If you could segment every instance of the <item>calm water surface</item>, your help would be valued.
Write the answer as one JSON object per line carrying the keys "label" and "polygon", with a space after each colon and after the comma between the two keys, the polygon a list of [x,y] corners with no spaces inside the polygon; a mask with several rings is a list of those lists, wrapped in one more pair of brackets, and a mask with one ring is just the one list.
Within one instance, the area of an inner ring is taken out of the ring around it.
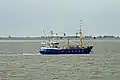
{"label": "calm water surface", "polygon": [[[94,46],[92,54],[88,55],[50,55],[41,55],[39,54],[40,42],[42,41],[6,41],[8,40],[4,41],[0,41],[0,80],[120,80],[120,41],[118,40],[114,40],[108,41],[100,40],[92,41],[92,43]],[[60,41],[61,45],[65,44],[68,42],[64,41]]]}

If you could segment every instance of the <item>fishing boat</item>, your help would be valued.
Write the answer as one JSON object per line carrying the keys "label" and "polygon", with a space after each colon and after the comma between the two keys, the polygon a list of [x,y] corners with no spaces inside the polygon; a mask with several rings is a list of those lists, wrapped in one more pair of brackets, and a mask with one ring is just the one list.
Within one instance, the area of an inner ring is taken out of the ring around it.
{"label": "fishing boat", "polygon": [[[69,38],[68,41],[68,45],[65,47],[59,47],[59,42],[54,41],[50,41],[50,40],[47,42],[41,43],[42,46],[41,47],[39,52],[42,54],[48,54],[46,55],[56,54],[54,55],[59,54],[90,54],[91,50],[92,52],[93,45],[88,46],[90,45],[84,46],[83,45],[82,31],[81,29],[82,25],[80,23],[80,32],[79,30],[80,36],[80,41],[78,45],[74,46],[75,45],[70,46],[69,43]],[[81,20],[80,21],[81,23]]]}

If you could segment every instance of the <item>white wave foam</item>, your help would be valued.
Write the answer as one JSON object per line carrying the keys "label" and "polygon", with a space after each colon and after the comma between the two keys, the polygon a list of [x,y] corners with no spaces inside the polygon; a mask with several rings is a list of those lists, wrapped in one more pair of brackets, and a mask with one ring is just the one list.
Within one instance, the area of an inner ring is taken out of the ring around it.
{"label": "white wave foam", "polygon": [[24,53],[21,55],[40,55],[40,53]]}

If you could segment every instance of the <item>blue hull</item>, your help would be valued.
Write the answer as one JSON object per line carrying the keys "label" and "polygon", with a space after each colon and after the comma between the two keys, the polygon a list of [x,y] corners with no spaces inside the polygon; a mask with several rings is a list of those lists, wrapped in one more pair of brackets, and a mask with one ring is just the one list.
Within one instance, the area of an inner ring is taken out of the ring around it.
{"label": "blue hull", "polygon": [[54,55],[55,54],[90,54],[91,50],[92,50],[93,46],[90,46],[86,48],[72,49],[51,49],[53,48],[49,49],[45,48],[47,49],[40,49],[40,51],[38,51],[42,54]]}

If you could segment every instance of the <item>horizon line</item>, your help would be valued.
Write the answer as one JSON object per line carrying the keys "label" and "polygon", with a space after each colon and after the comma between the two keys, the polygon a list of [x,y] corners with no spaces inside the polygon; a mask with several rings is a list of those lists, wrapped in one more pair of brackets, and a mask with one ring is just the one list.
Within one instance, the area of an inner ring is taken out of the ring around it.
{"label": "horizon line", "polygon": [[[52,36],[0,36],[2,38],[3,37],[7,38],[5,37],[9,38],[7,37],[20,37],[24,38],[24,37],[28,38],[26,37],[30,38],[28,37],[50,37]],[[120,37],[120,36],[108,35],[101,35],[97,36],[89,35],[85,35],[82,37],[98,37],[111,36],[116,37]],[[59,38],[60,37],[75,37],[76,35],[68,35],[66,36],[62,35],[58,35]],[[57,37],[58,36],[53,36],[53,37]],[[81,35],[77,35],[78,37]]]}

